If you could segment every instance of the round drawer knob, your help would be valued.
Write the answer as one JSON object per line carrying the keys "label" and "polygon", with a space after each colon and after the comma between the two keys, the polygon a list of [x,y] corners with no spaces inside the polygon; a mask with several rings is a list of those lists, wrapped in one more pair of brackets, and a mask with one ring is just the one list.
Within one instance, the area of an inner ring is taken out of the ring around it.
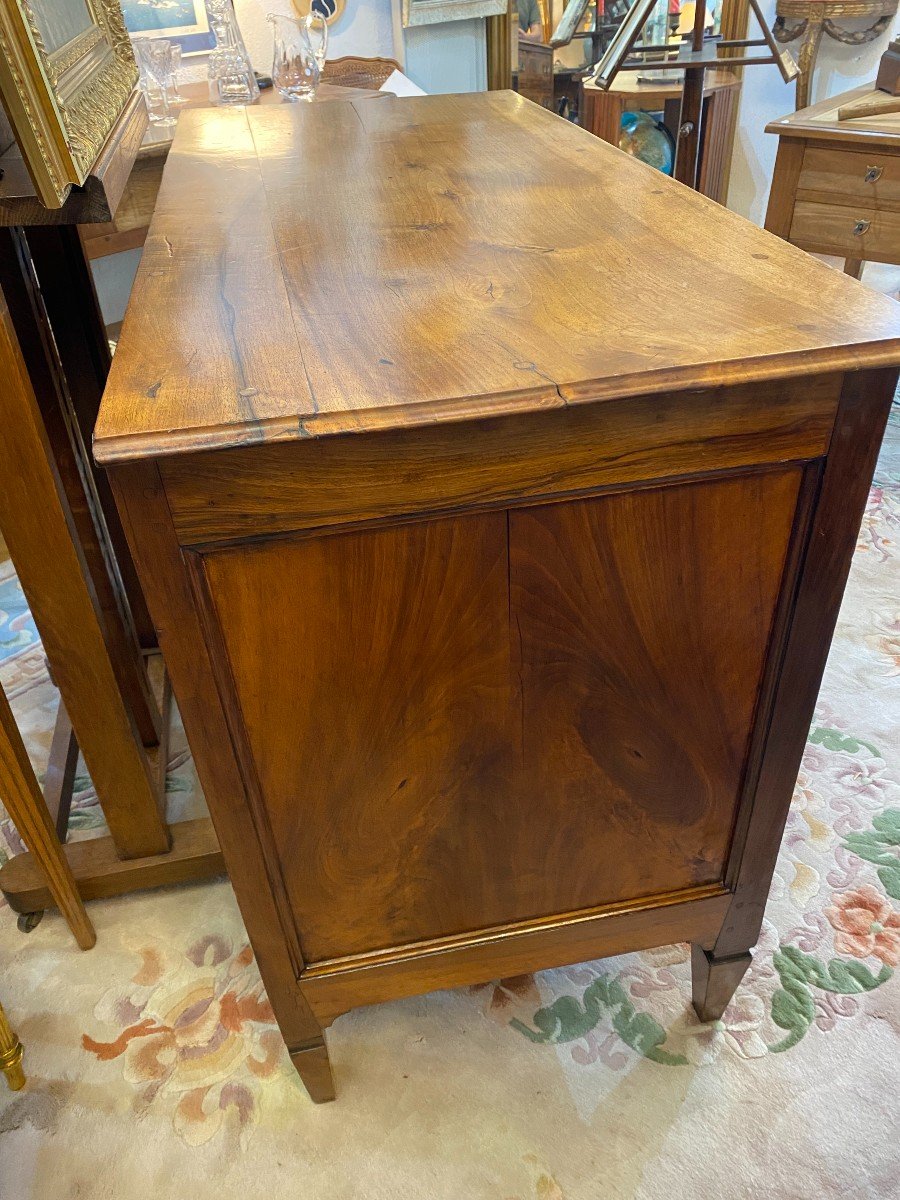
{"label": "round drawer knob", "polygon": [[863,180],[868,183],[873,183],[880,179],[883,173],[883,167],[875,166],[868,166]]}
{"label": "round drawer knob", "polygon": [[854,226],[852,232],[854,236],[859,236],[867,232],[870,226],[870,220],[858,220]]}

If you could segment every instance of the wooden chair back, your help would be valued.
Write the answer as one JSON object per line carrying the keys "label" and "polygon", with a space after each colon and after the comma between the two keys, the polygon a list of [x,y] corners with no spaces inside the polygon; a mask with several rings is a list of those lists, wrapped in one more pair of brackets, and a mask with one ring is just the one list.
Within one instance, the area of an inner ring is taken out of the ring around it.
{"label": "wooden chair back", "polygon": [[325,62],[322,75],[323,81],[340,86],[378,90],[395,70],[400,71],[400,64],[393,59],[376,57],[368,58],[352,56],[347,56]]}

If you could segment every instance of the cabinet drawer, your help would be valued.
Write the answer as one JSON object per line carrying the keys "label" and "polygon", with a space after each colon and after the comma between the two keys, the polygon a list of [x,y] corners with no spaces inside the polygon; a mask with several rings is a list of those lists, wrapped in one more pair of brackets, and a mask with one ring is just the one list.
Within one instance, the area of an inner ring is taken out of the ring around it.
{"label": "cabinet drawer", "polygon": [[900,156],[884,154],[884,150],[873,150],[864,154],[846,150],[823,150],[820,146],[808,145],[804,153],[797,190],[798,197],[808,200],[822,200],[827,203],[841,202],[877,205],[895,205],[900,210]]}
{"label": "cabinet drawer", "polygon": [[900,262],[900,212],[888,211],[876,211],[872,206],[858,205],[830,205],[799,200],[795,206],[788,240],[806,250],[871,261]]}
{"label": "cabinet drawer", "polygon": [[798,188],[798,198],[829,203],[857,202],[880,207],[893,204],[900,210],[900,156],[887,155],[880,151],[869,153],[852,152],[808,146],[804,154]]}

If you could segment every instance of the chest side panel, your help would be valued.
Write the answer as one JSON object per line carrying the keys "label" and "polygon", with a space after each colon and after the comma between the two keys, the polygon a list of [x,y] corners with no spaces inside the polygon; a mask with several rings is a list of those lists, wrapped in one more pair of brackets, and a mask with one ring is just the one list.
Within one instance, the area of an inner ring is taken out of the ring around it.
{"label": "chest side panel", "polygon": [[272,833],[272,845],[307,963],[708,884],[723,878],[747,744],[795,510],[801,470],[787,467],[747,476],[322,536],[271,541],[213,552],[203,557],[210,611],[228,659],[220,686],[230,690],[236,730]]}
{"label": "chest side panel", "polygon": [[[728,852],[751,728],[796,508],[801,471],[790,468],[739,478],[623,493],[598,499],[520,509],[510,515],[511,593],[521,690],[521,733],[524,773],[535,796],[555,796],[553,819],[544,829],[548,858],[565,877],[573,906],[587,905],[721,880]],[[539,875],[542,902],[549,903],[557,885],[548,873]],[[577,848],[586,835],[594,845],[587,854]]]}

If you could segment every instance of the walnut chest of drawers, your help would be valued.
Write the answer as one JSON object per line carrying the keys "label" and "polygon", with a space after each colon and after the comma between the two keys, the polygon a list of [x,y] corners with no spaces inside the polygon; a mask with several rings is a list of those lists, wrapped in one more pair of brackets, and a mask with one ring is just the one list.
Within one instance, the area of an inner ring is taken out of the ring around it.
{"label": "walnut chest of drawers", "polygon": [[510,92],[483,95],[187,112],[181,119],[96,430],[95,455],[110,470],[242,915],[290,1055],[315,1100],[334,1095],[323,1029],[350,1007],[675,941],[693,943],[694,1004],[703,1019],[720,1015],[750,960],[900,360],[900,307]]}

